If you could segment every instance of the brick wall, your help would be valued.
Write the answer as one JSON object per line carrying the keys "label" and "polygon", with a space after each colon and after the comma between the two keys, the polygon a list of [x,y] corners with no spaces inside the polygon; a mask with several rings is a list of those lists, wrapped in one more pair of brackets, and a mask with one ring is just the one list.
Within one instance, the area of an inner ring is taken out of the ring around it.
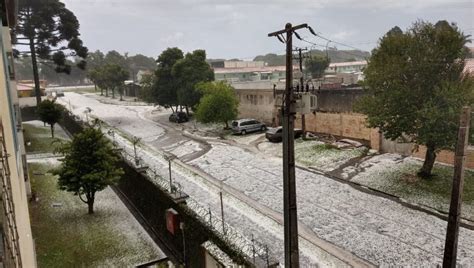
{"label": "brick wall", "polygon": [[[454,152],[452,151],[447,150],[443,150],[437,153],[436,161],[439,162],[447,164],[454,165]],[[466,167],[472,169],[474,169],[474,147],[469,147],[467,152],[466,161]],[[412,156],[424,159],[426,152],[426,147],[422,146],[420,146],[418,151],[413,153]]]}

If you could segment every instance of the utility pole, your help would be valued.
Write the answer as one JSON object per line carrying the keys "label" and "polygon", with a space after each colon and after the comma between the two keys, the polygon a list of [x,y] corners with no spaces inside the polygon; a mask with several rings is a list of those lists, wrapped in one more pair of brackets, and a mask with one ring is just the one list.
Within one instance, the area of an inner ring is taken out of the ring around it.
{"label": "utility pole", "polygon": [[[298,229],[295,174],[294,143],[294,128],[295,106],[293,91],[293,86],[292,41],[292,36],[296,30],[304,28],[309,28],[307,24],[292,26],[291,23],[287,23],[284,29],[268,34],[269,37],[276,37],[281,41],[286,44],[286,84],[284,96],[285,97],[284,106],[282,110],[283,128],[283,183],[284,187],[283,191],[284,205],[284,234],[285,256],[285,267],[299,267]],[[286,34],[285,41],[280,35]]]}
{"label": "utility pole", "polygon": [[[308,56],[302,54],[303,51],[307,51],[307,48],[298,48],[297,51],[298,52],[299,68],[301,73],[300,82],[300,88],[301,92],[304,92],[304,85],[303,66],[303,60],[304,58],[308,58]],[[305,115],[306,114],[302,113],[301,118],[302,122],[302,126],[303,138],[304,140],[306,137],[306,132]]]}
{"label": "utility pole", "polygon": [[456,146],[455,157],[453,181],[449,214],[443,261],[443,268],[452,268],[456,267],[457,251],[458,238],[460,218],[461,214],[462,196],[464,180],[464,175],[466,155],[468,143],[471,109],[467,106],[462,109],[460,124]]}

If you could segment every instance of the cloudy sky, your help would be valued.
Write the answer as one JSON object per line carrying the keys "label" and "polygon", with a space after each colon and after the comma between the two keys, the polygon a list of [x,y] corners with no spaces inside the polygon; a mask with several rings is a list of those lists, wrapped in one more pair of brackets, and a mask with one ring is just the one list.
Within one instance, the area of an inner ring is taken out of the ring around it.
{"label": "cloudy sky", "polygon": [[[360,49],[371,50],[377,43],[379,37],[396,25],[405,29],[418,19],[434,22],[442,19],[454,22],[467,34],[473,35],[474,29],[474,0],[468,0],[244,0],[62,0],[70,10],[74,12],[81,24],[81,32],[84,43],[91,50],[99,49],[105,51],[114,49],[120,52],[139,53],[155,57],[164,49],[176,46],[186,51],[197,49],[206,49],[209,58],[234,58],[249,59],[259,54],[274,53],[282,54],[285,46],[276,39],[267,37],[268,33],[283,28],[287,21],[294,24],[308,23],[315,31],[328,38]],[[306,30],[299,30],[300,35],[317,44],[326,45],[326,41],[310,35]],[[296,42],[296,46],[311,47],[309,44]],[[338,49],[348,49],[340,45],[337,45]]]}

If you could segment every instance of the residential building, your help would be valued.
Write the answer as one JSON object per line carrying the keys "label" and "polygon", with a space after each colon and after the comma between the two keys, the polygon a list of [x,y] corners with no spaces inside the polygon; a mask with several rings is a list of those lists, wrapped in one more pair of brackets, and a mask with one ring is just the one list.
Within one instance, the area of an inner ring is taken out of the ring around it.
{"label": "residential building", "polygon": [[2,190],[1,194],[2,204],[0,208],[1,220],[1,226],[0,235],[2,239],[0,257],[0,267],[36,267],[36,261],[28,208],[29,182],[20,112],[16,86],[13,58],[10,36],[10,28],[15,26],[18,0],[2,0],[2,32],[0,36],[0,87],[0,174]]}
{"label": "residential building", "polygon": [[263,66],[261,67],[247,67],[225,68],[214,68],[215,80],[218,81],[238,82],[251,81],[279,81],[285,79],[285,74],[286,66]]}
{"label": "residential building", "polygon": [[367,61],[353,61],[351,62],[347,62],[331,63],[327,69],[326,68],[326,73],[353,73],[362,72],[365,68],[367,65]]}
{"label": "residential building", "polygon": [[[36,96],[35,89],[35,85],[33,80],[20,80],[17,82],[17,86],[18,96],[21,98],[32,97]],[[40,80],[40,91],[42,96],[46,95],[45,94],[46,86],[46,80]]]}

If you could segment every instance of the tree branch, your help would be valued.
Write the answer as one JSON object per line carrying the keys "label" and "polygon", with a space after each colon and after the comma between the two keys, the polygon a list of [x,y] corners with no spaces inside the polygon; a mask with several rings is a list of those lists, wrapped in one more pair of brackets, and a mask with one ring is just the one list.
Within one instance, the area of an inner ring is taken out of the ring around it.
{"label": "tree branch", "polygon": [[87,201],[83,199],[82,194],[83,193],[79,193],[78,195],[81,201],[87,204],[89,203]]}

